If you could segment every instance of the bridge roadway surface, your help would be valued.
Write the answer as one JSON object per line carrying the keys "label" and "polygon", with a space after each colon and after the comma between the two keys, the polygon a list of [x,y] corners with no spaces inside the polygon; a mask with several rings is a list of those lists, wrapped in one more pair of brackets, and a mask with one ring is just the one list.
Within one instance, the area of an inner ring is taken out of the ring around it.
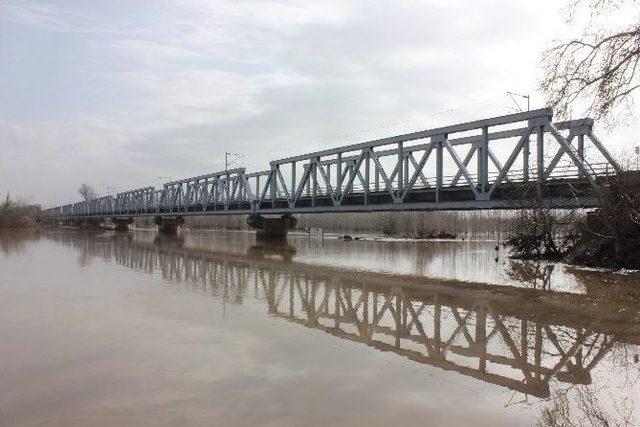
{"label": "bridge roadway surface", "polygon": [[593,132],[594,120],[584,119],[553,123],[551,108],[540,109],[416,132],[272,161],[268,170],[248,173],[245,168],[232,169],[165,183],[162,188],[147,187],[48,209],[44,215],[54,218],[125,218],[137,216],[161,216],[255,214],[283,214],[325,212],[497,209],[515,209],[533,206],[544,200],[546,206],[558,208],[596,207],[601,182],[622,170]]}
{"label": "bridge roadway surface", "polygon": [[116,233],[98,238],[90,234],[56,233],[48,237],[90,255],[114,261],[127,267],[151,273],[160,272],[165,279],[209,293],[222,299],[228,304],[239,304],[251,297],[265,306],[268,315],[376,349],[390,352],[414,361],[543,398],[550,395],[549,384],[552,379],[566,383],[591,384],[591,371],[610,351],[615,344],[637,344],[640,331],[638,307],[628,296],[628,292],[587,288],[584,294],[552,291],[547,289],[503,286],[367,272],[343,270],[290,261],[295,248],[288,245],[266,245],[250,248],[246,255],[186,247],[181,237],[158,234],[154,241],[140,241],[130,235]]}

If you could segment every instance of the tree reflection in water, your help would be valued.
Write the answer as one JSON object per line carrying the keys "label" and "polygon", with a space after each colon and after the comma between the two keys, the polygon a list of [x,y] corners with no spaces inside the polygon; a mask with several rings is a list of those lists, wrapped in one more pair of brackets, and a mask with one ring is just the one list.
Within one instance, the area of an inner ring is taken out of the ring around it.
{"label": "tree reflection in water", "polygon": [[557,265],[558,264],[535,261],[517,260],[510,260],[506,272],[507,275],[510,279],[527,284],[531,289],[551,290],[551,277]]}
{"label": "tree reflection in water", "polygon": [[0,252],[8,255],[14,253],[18,253],[24,250],[25,244],[29,241],[38,238],[40,234],[36,229],[10,229],[0,229]]}

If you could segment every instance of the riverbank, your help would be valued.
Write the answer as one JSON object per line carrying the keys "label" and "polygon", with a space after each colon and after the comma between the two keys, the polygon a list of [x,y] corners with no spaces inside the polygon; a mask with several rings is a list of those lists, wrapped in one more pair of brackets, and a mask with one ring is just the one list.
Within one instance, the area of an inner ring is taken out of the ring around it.
{"label": "riverbank", "polygon": [[514,258],[529,260],[542,260],[616,270],[621,269],[640,269],[640,226],[634,211],[614,212],[598,209],[579,217],[573,213],[563,214],[542,210],[523,211],[512,223],[505,243],[511,250]]}

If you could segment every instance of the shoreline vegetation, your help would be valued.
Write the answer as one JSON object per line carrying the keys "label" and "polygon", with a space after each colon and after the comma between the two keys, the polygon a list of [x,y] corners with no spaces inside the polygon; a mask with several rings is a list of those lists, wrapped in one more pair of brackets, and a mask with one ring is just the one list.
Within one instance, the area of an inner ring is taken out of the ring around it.
{"label": "shoreline vegetation", "polygon": [[640,269],[640,175],[636,172],[625,172],[600,183],[598,193],[598,208],[590,211],[565,210],[561,211],[550,209],[541,200],[535,208],[519,211],[509,224],[508,235],[505,244],[510,247],[514,258],[537,260],[561,261],[568,264],[615,269]]}
{"label": "shoreline vegetation", "polygon": [[40,223],[41,213],[41,205],[32,205],[17,201],[12,201],[8,194],[5,199],[0,205],[0,229],[13,229],[34,227]]}

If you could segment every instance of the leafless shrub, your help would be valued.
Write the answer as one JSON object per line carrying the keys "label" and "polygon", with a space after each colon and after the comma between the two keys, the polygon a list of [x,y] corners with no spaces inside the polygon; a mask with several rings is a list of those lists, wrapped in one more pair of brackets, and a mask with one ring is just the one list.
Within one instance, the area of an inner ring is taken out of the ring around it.
{"label": "leafless shrub", "polygon": [[603,427],[627,427],[636,425],[633,415],[633,402],[627,402],[613,411],[602,408],[597,394],[590,387],[573,387],[568,389],[556,391],[553,395],[549,406],[542,410],[538,426],[545,427],[580,427],[584,426]]}
{"label": "leafless shrub", "polygon": [[572,248],[578,237],[575,227],[579,214],[574,210],[554,210],[547,206],[544,200],[539,200],[534,207],[520,210],[512,219],[508,226],[508,237],[505,243],[512,248],[513,254],[517,257],[529,259],[542,259],[559,260]]}
{"label": "leafless shrub", "polygon": [[441,236],[471,236],[498,237],[503,231],[505,222],[510,215],[503,211],[475,211],[473,212],[391,212],[357,213],[311,214],[298,216],[298,228],[319,227],[332,232],[384,234],[394,236],[402,237],[425,238]]}
{"label": "leafless shrub", "polygon": [[611,267],[640,268],[640,176],[637,172],[627,171],[605,179],[600,183],[599,200],[599,208],[589,213],[584,220],[579,223],[580,239],[570,257],[571,262],[591,264],[596,261],[601,265]]}
{"label": "leafless shrub", "polygon": [[32,226],[39,220],[40,214],[40,206],[36,205],[29,205],[22,202],[13,202],[7,194],[6,200],[0,205],[0,229],[5,228],[19,228]]}

